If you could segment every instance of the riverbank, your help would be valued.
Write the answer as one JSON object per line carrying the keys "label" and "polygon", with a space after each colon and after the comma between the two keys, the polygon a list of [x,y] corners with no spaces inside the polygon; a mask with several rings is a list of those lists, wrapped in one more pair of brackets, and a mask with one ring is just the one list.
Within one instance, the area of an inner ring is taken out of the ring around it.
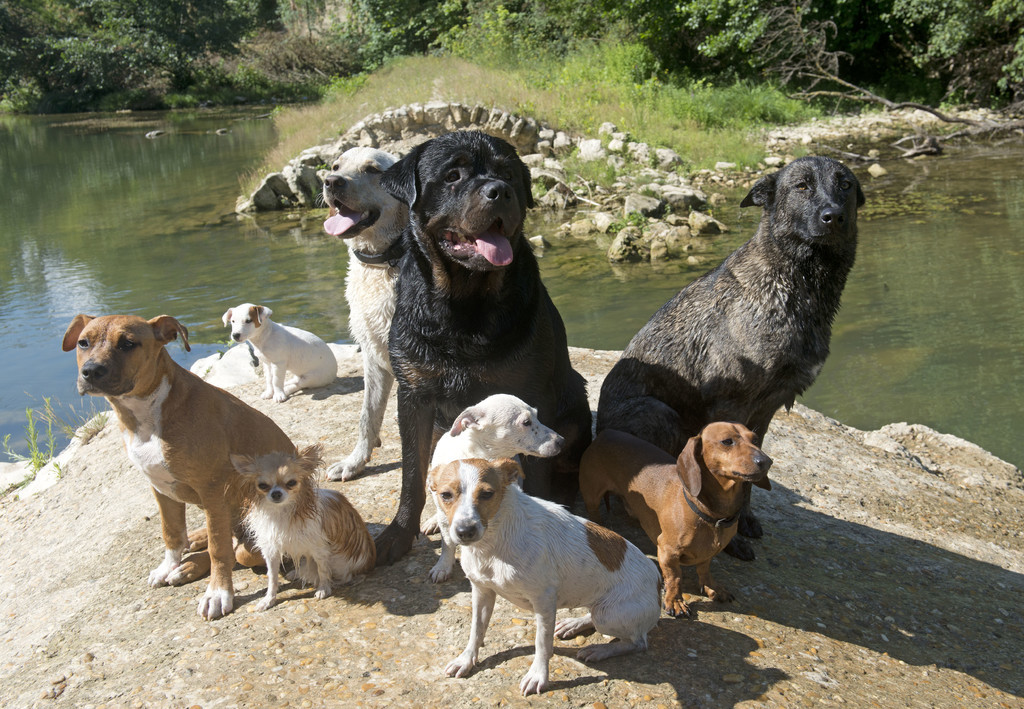
{"label": "riverbank", "polygon": [[[7,706],[448,706],[487,705],[767,707],[818,706],[1019,706],[1024,689],[1024,624],[1019,601],[1024,588],[1024,486],[1020,471],[964,441],[919,426],[895,425],[871,432],[855,430],[799,405],[775,418],[765,448],[774,459],[772,492],[757,491],[754,502],[767,531],[750,564],[719,556],[715,573],[738,596],[735,603],[717,606],[698,598],[696,621],[661,618],[647,653],[588,666],[575,661],[576,643],[556,642],[551,691],[538,699],[523,700],[515,689],[532,656],[533,619],[499,600],[480,666],[467,680],[445,679],[442,668],[465,645],[469,624],[469,586],[459,570],[448,583],[434,586],[425,577],[438,551],[438,538],[419,538],[407,557],[318,602],[309,589],[286,588],[280,605],[262,614],[251,611],[267,580],[246,569],[235,570],[238,610],[220,621],[203,623],[194,610],[205,585],[150,589],[144,579],[161,555],[156,505],[141,475],[127,461],[115,422],[109,423],[67,462],[56,485],[28,499],[0,501],[0,544],[5,549],[0,606],[6,619],[0,644],[0,704]],[[278,404],[261,400],[255,379],[232,389],[247,402],[272,416],[298,445],[324,441],[328,462],[340,459],[354,440],[362,394],[358,356],[352,347],[344,348],[334,385]],[[344,492],[376,532],[388,523],[398,504],[400,451],[393,394],[384,421],[383,442],[364,478],[329,485]],[[592,406],[617,352],[572,349],[573,365],[587,377]],[[653,546],[619,512],[607,522],[651,553]]]}

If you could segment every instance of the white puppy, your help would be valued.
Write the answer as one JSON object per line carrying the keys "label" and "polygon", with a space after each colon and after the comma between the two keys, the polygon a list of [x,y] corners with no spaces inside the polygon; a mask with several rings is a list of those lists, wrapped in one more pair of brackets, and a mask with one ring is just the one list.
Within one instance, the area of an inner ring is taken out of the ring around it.
{"label": "white puppy", "polygon": [[[333,382],[337,374],[337,361],[332,351],[322,339],[307,331],[292,327],[281,325],[270,320],[272,310],[266,307],[245,302],[224,312],[222,319],[225,326],[230,326],[232,340],[241,343],[247,341],[251,343],[256,355],[263,365],[266,385],[261,398],[283,402],[297,390],[324,386]],[[293,377],[286,379],[286,373],[291,373]]]}
{"label": "white puppy", "polygon": [[344,152],[332,166],[332,172],[324,179],[323,198],[330,211],[324,226],[325,231],[348,242],[349,260],[346,282],[350,334],[361,347],[364,373],[364,391],[358,439],[354,448],[344,461],[331,465],[326,472],[330,480],[348,480],[362,472],[370,458],[374,448],[381,445],[379,435],[388,397],[394,381],[388,349],[388,337],[395,306],[394,288],[398,273],[398,260],[403,252],[401,234],[408,220],[408,207],[379,186],[380,175],[397,160],[391,154],[371,148],[359,147]]}
{"label": "white puppy", "polygon": [[[647,648],[647,633],[660,618],[660,578],[657,566],[626,539],[592,522],[576,517],[559,505],[526,495],[514,482],[522,471],[514,460],[489,461],[478,459],[457,461],[432,469],[428,477],[430,490],[438,496],[454,537],[462,547],[461,564],[472,585],[472,617],[469,641],[463,653],[446,665],[447,676],[464,677],[475,665],[498,593],[521,608],[534,611],[536,622],[535,655],[530,668],[519,684],[523,695],[543,692],[548,686],[548,665],[553,652],[553,636],[566,639],[595,631],[618,638],[618,642],[587,645],[576,656],[582,661],[595,661]],[[590,611],[586,616],[555,622],[557,608],[587,607]]]}
{"label": "white puppy", "polygon": [[[438,440],[431,461],[431,468],[460,459],[480,458],[485,459],[510,458],[520,454],[551,458],[561,451],[564,438],[540,422],[535,409],[514,395],[498,394],[489,397],[460,413],[456,418],[451,429]],[[455,545],[450,536],[446,517],[435,494],[434,501],[437,511],[435,516],[436,526],[442,534],[442,549],[440,558],[431,570],[429,576],[434,583],[443,582],[450,577],[455,561]],[[423,533],[433,533],[436,529],[428,523],[424,525]]]}

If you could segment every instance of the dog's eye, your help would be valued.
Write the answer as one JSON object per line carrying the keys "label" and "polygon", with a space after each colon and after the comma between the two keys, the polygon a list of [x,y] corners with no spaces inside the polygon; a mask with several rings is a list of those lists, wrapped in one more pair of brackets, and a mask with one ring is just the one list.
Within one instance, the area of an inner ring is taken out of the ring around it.
{"label": "dog's eye", "polygon": [[734,443],[733,439],[729,438],[722,440],[721,443],[724,446],[729,447],[733,445],[734,445]]}
{"label": "dog's eye", "polygon": [[370,174],[381,174],[381,170],[377,166],[373,164],[368,164],[363,167],[363,171]]}
{"label": "dog's eye", "polygon": [[529,418],[527,418],[523,420],[522,424],[524,427],[528,427],[532,426],[532,420]]}
{"label": "dog's eye", "polygon": [[79,348],[86,349],[89,347],[89,340],[84,338],[79,340],[77,344]]}
{"label": "dog's eye", "polygon": [[339,169],[340,165],[336,162],[337,163],[333,163],[331,169],[333,172],[337,172]]}
{"label": "dog's eye", "polygon": [[290,490],[295,488],[297,486],[298,482],[297,480],[290,480],[286,482],[286,488]]}
{"label": "dog's eye", "polygon": [[486,501],[491,499],[494,495],[494,490],[481,490],[478,494],[478,499],[482,501]]}
{"label": "dog's eye", "polygon": [[445,177],[446,182],[450,183],[454,183],[460,180],[462,174],[456,169],[451,169]]}
{"label": "dog's eye", "polygon": [[795,185],[795,188],[800,191],[806,191],[809,187],[807,183],[805,182],[800,182]]}
{"label": "dog's eye", "polygon": [[452,492],[448,491],[444,491],[439,494],[441,500],[446,503],[450,503],[453,499],[454,496]]}
{"label": "dog's eye", "polygon": [[263,492],[265,492],[269,490],[270,489],[270,485],[262,482],[257,484],[258,489]]}
{"label": "dog's eye", "polygon": [[126,339],[119,341],[117,346],[119,350],[126,352],[131,350],[137,345],[134,341]]}
{"label": "dog's eye", "polygon": [[246,318],[244,322],[247,324],[251,323],[252,321],[252,319],[250,318]]}
{"label": "dog's eye", "polygon": [[843,180],[840,184],[840,189],[845,190],[849,189],[852,185],[850,181],[848,180]]}

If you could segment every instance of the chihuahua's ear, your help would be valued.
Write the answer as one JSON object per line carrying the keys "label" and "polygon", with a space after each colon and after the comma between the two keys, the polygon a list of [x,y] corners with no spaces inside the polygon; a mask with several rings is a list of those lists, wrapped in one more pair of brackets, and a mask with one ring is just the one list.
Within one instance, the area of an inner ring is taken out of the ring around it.
{"label": "chihuahua's ear", "polygon": [[467,429],[472,428],[480,428],[482,424],[482,420],[484,416],[483,412],[475,407],[469,407],[457,416],[449,432],[452,437],[457,436]]}
{"label": "chihuahua's ear", "polygon": [[702,439],[700,434],[690,438],[677,460],[677,466],[684,485],[691,496],[695,497],[700,493],[702,486],[702,473],[703,463]]}
{"label": "chihuahua's ear", "polygon": [[95,318],[91,316],[83,314],[78,314],[73,319],[69,325],[64,335],[62,343],[62,348],[65,352],[70,351],[76,348],[79,336],[87,324]]}
{"label": "chihuahua's ear", "polygon": [[302,449],[298,452],[298,461],[301,468],[308,473],[313,474],[323,465],[323,444],[318,442]]}
{"label": "chihuahua's ear", "polygon": [[186,352],[190,351],[187,329],[173,317],[166,315],[162,315],[148,321],[158,342],[164,345],[176,339],[179,333],[181,335],[182,343]]}
{"label": "chihuahua's ear", "polygon": [[255,467],[255,460],[252,456],[237,454],[230,454],[229,459],[236,471],[243,476],[249,476],[257,474]]}
{"label": "chihuahua's ear", "polygon": [[228,326],[230,322],[232,314],[232,309],[229,308],[222,316],[222,321],[224,326]]}

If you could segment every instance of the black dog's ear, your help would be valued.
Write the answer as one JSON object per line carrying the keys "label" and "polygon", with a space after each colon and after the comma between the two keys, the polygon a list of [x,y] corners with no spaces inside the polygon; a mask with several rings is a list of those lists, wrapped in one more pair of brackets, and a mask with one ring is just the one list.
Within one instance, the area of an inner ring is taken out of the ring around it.
{"label": "black dog's ear", "polygon": [[865,202],[865,197],[862,190],[858,182],[856,191],[857,199],[857,207],[861,207]]}
{"label": "black dog's ear", "polygon": [[775,174],[770,174],[758,180],[753,186],[750,191],[740,203],[740,207],[756,206],[765,207],[771,203],[774,197],[776,184],[776,178]]}
{"label": "black dog's ear", "polygon": [[528,167],[519,159],[519,165],[522,172],[526,195],[526,208],[532,208],[536,206],[532,191],[532,179],[529,167]]}
{"label": "black dog's ear", "polygon": [[411,208],[418,197],[417,172],[417,167],[423,144],[414,148],[403,158],[387,169],[381,176],[380,185],[394,197]]}

